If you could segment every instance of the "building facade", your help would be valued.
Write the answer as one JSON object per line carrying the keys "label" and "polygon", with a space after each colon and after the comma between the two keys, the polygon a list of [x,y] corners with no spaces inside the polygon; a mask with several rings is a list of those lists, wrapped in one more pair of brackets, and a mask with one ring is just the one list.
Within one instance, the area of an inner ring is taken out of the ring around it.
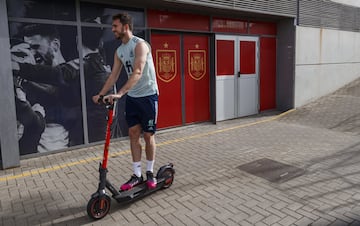
{"label": "building facade", "polygon": [[[251,115],[267,110],[277,109],[282,111],[301,106],[314,99],[331,92],[359,77],[360,53],[360,25],[359,8],[327,0],[312,1],[244,0],[225,1],[207,0],[157,0],[152,2],[113,0],[102,1],[90,0],[45,1],[41,0],[0,0],[0,26],[4,29],[0,39],[1,57],[0,71],[2,76],[0,102],[2,106],[0,136],[2,169],[20,165],[20,158],[35,157],[43,153],[51,153],[94,144],[102,141],[105,133],[105,109],[92,103],[90,98],[100,90],[111,70],[115,50],[122,43],[114,39],[111,29],[112,14],[127,12],[134,17],[134,34],[151,42],[160,92],[159,103],[158,128],[177,127],[200,122],[213,122]],[[116,119],[113,125],[113,138],[127,137],[127,128],[124,116],[124,98],[117,103]],[[123,70],[113,91],[125,84],[127,75]]]}

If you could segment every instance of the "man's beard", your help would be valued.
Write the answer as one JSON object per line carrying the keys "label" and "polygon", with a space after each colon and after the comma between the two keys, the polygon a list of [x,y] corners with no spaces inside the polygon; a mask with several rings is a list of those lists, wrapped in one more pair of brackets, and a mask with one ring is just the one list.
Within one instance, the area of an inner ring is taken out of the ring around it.
{"label": "man's beard", "polygon": [[124,29],[121,29],[121,31],[116,33],[118,34],[114,36],[116,36],[116,39],[120,40],[123,39],[124,35],[125,37],[125,33]]}
{"label": "man's beard", "polygon": [[117,37],[115,38],[119,40],[120,40],[126,35],[123,33],[118,33]]}
{"label": "man's beard", "polygon": [[44,57],[44,63],[47,65],[52,65],[53,63],[54,55],[52,54],[48,51]]}
{"label": "man's beard", "polygon": [[35,59],[37,64],[47,65],[52,66],[54,57],[53,54],[52,54],[48,51],[43,57],[42,55],[38,53],[34,55]]}

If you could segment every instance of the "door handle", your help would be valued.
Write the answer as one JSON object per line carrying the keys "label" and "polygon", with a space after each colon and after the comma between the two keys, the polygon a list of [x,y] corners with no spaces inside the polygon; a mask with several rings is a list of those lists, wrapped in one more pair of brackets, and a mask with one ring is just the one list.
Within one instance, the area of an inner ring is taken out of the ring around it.
{"label": "door handle", "polygon": [[239,70],[238,75],[239,78],[241,76],[241,72]]}

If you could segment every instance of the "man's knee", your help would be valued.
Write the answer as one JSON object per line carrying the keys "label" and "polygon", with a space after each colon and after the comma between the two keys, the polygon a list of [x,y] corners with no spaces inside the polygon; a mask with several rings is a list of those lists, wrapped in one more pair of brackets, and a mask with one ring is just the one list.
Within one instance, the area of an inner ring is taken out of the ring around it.
{"label": "man's knee", "polygon": [[141,132],[141,127],[137,125],[135,126],[134,126],[130,128],[129,129],[129,135],[130,139],[139,139]]}
{"label": "man's knee", "polygon": [[155,139],[155,135],[154,133],[150,133],[146,132],[143,134],[145,142],[148,143],[154,143]]}

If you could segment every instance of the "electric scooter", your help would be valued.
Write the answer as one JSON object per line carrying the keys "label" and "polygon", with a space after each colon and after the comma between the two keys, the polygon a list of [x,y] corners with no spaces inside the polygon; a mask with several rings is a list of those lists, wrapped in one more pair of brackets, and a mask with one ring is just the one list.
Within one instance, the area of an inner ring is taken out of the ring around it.
{"label": "electric scooter", "polygon": [[[115,104],[105,103],[105,105],[108,110],[107,123],[106,134],[106,138],[104,147],[103,158],[99,165],[99,182],[97,191],[93,194],[88,202],[87,207],[87,212],[90,218],[97,220],[102,218],[106,216],[110,209],[111,203],[111,199],[109,195],[106,191],[106,187],[109,190],[113,197],[118,203],[123,204],[128,204],[134,201],[152,193],[158,190],[168,188],[173,184],[175,171],[172,163],[162,166],[158,171],[156,175],[157,183],[156,187],[153,189],[149,189],[145,181],[129,190],[123,191],[122,190],[118,191],[110,182],[106,177],[108,171],[107,168],[108,156],[111,133],[111,127],[113,119],[114,105]],[[100,96],[99,102],[103,103],[103,98],[104,97]]]}

